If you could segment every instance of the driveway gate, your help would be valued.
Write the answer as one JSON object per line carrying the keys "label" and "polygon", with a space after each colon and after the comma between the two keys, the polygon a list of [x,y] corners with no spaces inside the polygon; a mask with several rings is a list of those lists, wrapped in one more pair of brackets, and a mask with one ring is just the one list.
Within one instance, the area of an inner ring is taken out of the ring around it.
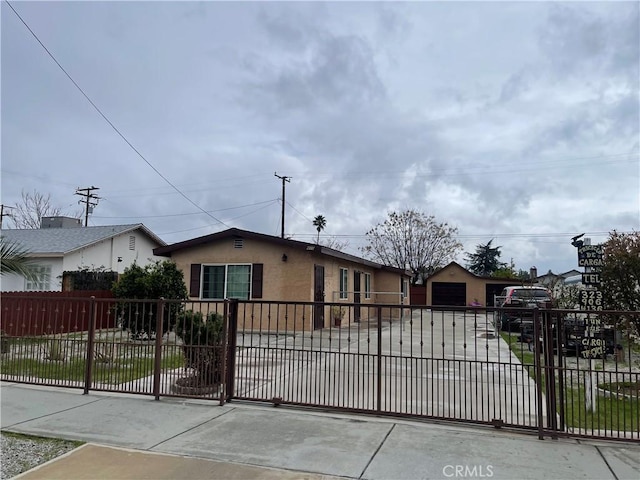
{"label": "driveway gate", "polygon": [[[573,311],[522,309],[523,322],[519,331],[501,331],[501,310],[496,308],[410,307],[394,305],[360,305],[360,319],[356,322],[351,304],[314,304],[295,303],[237,302],[237,318],[231,317],[232,328],[229,363],[235,373],[233,381],[227,384],[226,400],[241,399],[402,416],[433,418],[534,430],[540,437],[565,435],[634,440],[640,439],[640,407],[638,399],[640,349],[633,328],[638,312],[602,312],[598,314]],[[313,330],[314,316],[320,311],[328,318],[342,310],[343,318],[321,330]]]}

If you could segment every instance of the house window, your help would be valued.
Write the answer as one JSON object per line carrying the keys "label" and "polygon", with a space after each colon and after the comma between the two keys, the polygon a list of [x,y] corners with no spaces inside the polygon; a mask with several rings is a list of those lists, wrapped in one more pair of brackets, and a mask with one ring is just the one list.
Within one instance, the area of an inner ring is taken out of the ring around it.
{"label": "house window", "polygon": [[201,299],[220,300],[227,298],[248,300],[250,296],[251,282],[251,265],[203,265],[202,270],[202,286]]}
{"label": "house window", "polygon": [[364,276],[364,298],[366,299],[370,299],[371,297],[371,274],[369,273],[365,273]]}
{"label": "house window", "polygon": [[129,237],[129,250],[133,251],[134,249],[135,251],[135,246],[136,240],[135,236],[131,235]]}
{"label": "house window", "polygon": [[29,279],[25,279],[25,291],[47,291],[51,290],[51,265],[31,265],[27,267],[34,276],[34,278]]}
{"label": "house window", "polygon": [[348,297],[348,269],[344,268],[340,268],[340,291],[339,298],[342,299],[347,299]]}

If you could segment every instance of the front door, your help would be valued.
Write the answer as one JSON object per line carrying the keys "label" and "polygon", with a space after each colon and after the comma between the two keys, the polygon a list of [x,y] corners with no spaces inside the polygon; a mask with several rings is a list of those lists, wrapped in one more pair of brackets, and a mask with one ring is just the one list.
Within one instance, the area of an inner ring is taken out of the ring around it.
{"label": "front door", "polygon": [[361,295],[360,291],[361,287],[361,272],[356,270],[354,273],[354,313],[353,311],[354,318],[354,322],[359,322],[361,317],[360,305],[361,299]]}
{"label": "front door", "polygon": [[318,302],[314,305],[313,324],[313,329],[320,329],[324,327],[324,305],[323,305],[325,297],[324,280],[324,266],[320,265],[314,265],[314,302]]}

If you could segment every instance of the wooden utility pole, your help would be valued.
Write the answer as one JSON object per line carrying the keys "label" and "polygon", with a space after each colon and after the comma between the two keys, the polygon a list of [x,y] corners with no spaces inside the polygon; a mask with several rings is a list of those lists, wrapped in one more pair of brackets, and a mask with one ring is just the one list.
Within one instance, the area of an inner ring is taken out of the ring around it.
{"label": "wooden utility pole", "polygon": [[89,226],[88,225],[88,218],[89,214],[98,203],[99,197],[91,192],[100,189],[93,186],[85,188],[77,188],[75,194],[85,198],[78,203],[85,203],[85,227]]}
{"label": "wooden utility pole", "polygon": [[273,175],[282,180],[282,202],[281,225],[281,238],[285,239],[285,186],[286,182],[290,182],[291,177],[283,176],[279,176],[276,171]]}

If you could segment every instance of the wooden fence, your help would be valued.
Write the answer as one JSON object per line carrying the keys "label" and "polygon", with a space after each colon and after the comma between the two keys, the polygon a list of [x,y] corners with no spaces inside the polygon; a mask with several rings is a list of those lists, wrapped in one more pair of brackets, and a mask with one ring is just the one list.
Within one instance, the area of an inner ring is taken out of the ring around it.
{"label": "wooden fence", "polygon": [[[112,291],[99,291],[41,292],[3,292],[0,307],[0,330],[4,336],[18,337],[25,336],[35,336],[87,331],[89,327],[89,318],[91,307],[91,297],[100,298],[113,298]],[[113,328],[116,324],[115,315],[112,308],[106,308],[103,303],[100,309],[95,309],[96,321],[105,328]]]}

